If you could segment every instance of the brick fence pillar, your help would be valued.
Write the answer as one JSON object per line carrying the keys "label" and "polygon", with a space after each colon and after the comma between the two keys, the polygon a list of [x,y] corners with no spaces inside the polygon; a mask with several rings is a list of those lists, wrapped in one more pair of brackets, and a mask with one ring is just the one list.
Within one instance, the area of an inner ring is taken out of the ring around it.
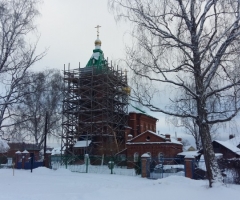
{"label": "brick fence pillar", "polygon": [[150,158],[149,154],[146,153],[142,155],[141,158],[141,175],[143,178],[150,177]]}
{"label": "brick fence pillar", "polygon": [[15,168],[17,168],[17,164],[20,162],[22,162],[22,156],[20,151],[16,151],[18,152],[15,152]]}
{"label": "brick fence pillar", "polygon": [[44,159],[45,159],[45,167],[50,168],[51,162],[50,164],[51,160],[51,151],[47,150],[46,153],[46,155]]}
{"label": "brick fence pillar", "polygon": [[28,162],[30,161],[28,159],[30,155],[28,151],[26,150],[25,149],[22,153],[22,169],[25,169],[25,163]]}
{"label": "brick fence pillar", "polygon": [[193,179],[194,177],[194,167],[195,157],[193,156],[185,156],[184,160],[185,162],[185,177],[187,177]]}

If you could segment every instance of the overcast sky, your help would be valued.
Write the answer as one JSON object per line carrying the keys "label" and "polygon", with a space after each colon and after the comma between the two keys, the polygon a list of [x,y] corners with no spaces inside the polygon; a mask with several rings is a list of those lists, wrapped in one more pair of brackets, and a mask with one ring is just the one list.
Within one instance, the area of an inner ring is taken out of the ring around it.
{"label": "overcast sky", "polygon": [[[40,7],[41,16],[37,19],[38,30],[38,34],[41,34],[38,46],[38,52],[44,51],[45,48],[49,48],[47,55],[39,62],[34,65],[32,69],[37,71],[49,68],[56,68],[62,70],[64,69],[64,64],[68,65],[69,62],[71,69],[77,68],[80,61],[81,67],[84,67],[87,63],[92,54],[92,50],[94,49],[94,42],[97,36],[96,28],[97,24],[101,26],[100,31],[100,38],[102,42],[102,49],[104,52],[105,58],[107,57],[111,60],[115,61],[124,57],[124,53],[125,45],[129,43],[128,34],[126,33],[130,31],[130,26],[125,23],[116,23],[113,15],[108,11],[107,0],[44,0]],[[179,137],[184,137],[183,130],[178,128],[175,128],[165,123],[165,117],[163,114],[155,113],[148,113],[159,119],[157,125],[157,129],[162,134],[168,133],[175,137],[175,131]],[[190,137],[188,139],[193,141]],[[125,69],[124,66],[121,68]]]}
{"label": "overcast sky", "polygon": [[108,11],[107,0],[44,0],[44,3],[40,7],[41,16],[37,19],[38,31],[41,35],[38,47],[38,52],[42,51],[46,48],[49,48],[47,56],[42,61],[37,63],[33,68],[35,70],[39,70],[47,68],[57,68],[62,70],[64,65],[70,63],[71,68],[77,68],[80,62],[82,67],[86,65],[91,55],[94,48],[94,42],[97,36],[96,26],[100,24],[100,38],[102,42],[102,49],[104,52],[105,56],[112,60],[118,59],[124,55],[124,45],[125,47],[124,34],[128,28],[121,24],[116,24],[113,15]]}

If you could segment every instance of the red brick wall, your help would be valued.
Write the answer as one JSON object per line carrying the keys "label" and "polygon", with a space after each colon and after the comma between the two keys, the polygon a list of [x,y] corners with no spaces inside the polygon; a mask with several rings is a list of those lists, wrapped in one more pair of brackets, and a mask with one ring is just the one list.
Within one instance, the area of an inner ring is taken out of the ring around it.
{"label": "red brick wall", "polygon": [[[133,157],[135,152],[139,153],[139,157],[140,156],[145,153],[150,152],[152,156],[153,157],[157,157],[159,153],[163,153],[165,157],[175,157],[178,153],[182,152],[182,146],[183,145],[166,142],[166,139],[153,134],[146,132],[148,133],[141,134],[144,132],[148,130],[155,132],[156,132],[156,123],[157,119],[154,118],[141,113],[137,113],[131,112],[133,113],[129,113],[129,118],[128,125],[133,129],[129,130],[129,129],[125,131],[126,137],[126,143],[127,141],[127,136],[130,132],[132,134],[133,138],[137,136],[139,136],[138,137],[132,140],[130,144],[126,144],[127,152],[127,156],[129,157]],[[138,143],[136,142],[140,142],[140,144],[131,144],[134,143]],[[163,142],[161,143],[156,143],[158,144],[152,142]]]}
{"label": "red brick wall", "polygon": [[193,164],[194,158],[185,158],[185,176],[189,178],[193,179],[193,173],[194,169],[193,168]]}
{"label": "red brick wall", "polygon": [[157,157],[160,152],[164,154],[164,157],[175,157],[178,153],[182,152],[182,145],[170,143],[164,143],[162,144],[127,144],[127,155],[128,157],[132,157],[134,154],[134,153],[138,152],[140,156],[145,153],[150,152],[152,157]]}
{"label": "red brick wall", "polygon": [[135,137],[140,134],[147,130],[152,130],[150,131],[156,132],[156,123],[157,119],[154,118],[146,115],[145,114],[130,112],[129,115],[128,124],[132,129],[131,134]]}
{"label": "red brick wall", "polygon": [[147,132],[143,134],[138,136],[138,137],[133,140],[133,142],[163,142],[167,141],[165,139],[160,137],[157,135],[150,133]]}

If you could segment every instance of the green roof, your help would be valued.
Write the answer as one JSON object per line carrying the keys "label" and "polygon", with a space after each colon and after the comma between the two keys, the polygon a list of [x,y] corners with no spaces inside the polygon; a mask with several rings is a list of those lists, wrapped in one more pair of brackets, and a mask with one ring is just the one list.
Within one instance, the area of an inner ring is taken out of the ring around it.
{"label": "green roof", "polygon": [[107,68],[107,61],[104,57],[103,51],[99,48],[97,48],[93,50],[93,53],[86,66],[86,68],[91,67],[96,67],[97,69],[97,71],[101,71]]}

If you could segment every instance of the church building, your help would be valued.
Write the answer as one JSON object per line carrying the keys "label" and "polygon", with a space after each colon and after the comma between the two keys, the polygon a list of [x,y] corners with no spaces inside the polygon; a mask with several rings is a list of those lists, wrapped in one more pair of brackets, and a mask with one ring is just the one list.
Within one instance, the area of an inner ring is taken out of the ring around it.
{"label": "church building", "polygon": [[104,156],[122,155],[135,157],[147,152],[154,156],[162,155],[173,156],[182,151],[182,145],[181,141],[170,137],[170,135],[160,135],[156,134],[156,123],[158,119],[144,113],[128,112],[130,89],[127,78],[127,73],[117,66],[114,66],[105,59],[103,51],[101,48],[102,43],[99,37],[99,29],[92,55],[85,67],[71,70],[70,67],[64,69],[64,81],[65,85],[64,96],[63,111],[64,119],[63,123],[62,150],[64,149],[66,154],[75,155],[81,155],[88,154],[91,156]]}

